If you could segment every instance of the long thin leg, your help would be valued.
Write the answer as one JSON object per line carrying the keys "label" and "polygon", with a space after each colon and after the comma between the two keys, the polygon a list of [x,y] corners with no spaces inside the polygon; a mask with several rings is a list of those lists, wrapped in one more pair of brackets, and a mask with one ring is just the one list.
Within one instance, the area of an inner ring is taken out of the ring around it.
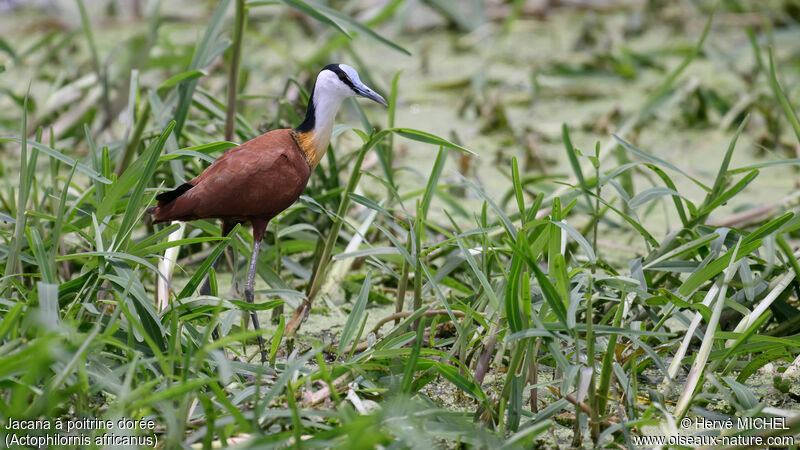
{"label": "long thin leg", "polygon": [[[248,303],[254,304],[254,287],[256,266],[261,242],[259,241],[254,241],[254,247],[251,259],[247,283],[245,290],[245,298]],[[266,353],[263,338],[259,332],[257,337],[261,354],[262,362],[266,362]],[[260,328],[259,321],[256,310],[251,310],[250,314],[254,329],[260,332]]]}
{"label": "long thin leg", "polygon": [[[273,230],[274,240],[274,247],[276,250],[276,266],[275,270],[276,274],[280,275],[280,268],[281,260],[280,247],[278,243],[278,231],[276,226]],[[283,303],[272,309],[271,322],[275,325],[279,324],[284,312]]]}
{"label": "long thin leg", "polygon": [[[255,275],[261,241],[268,225],[268,220],[252,220],[253,228],[254,246],[251,258],[246,288],[245,289],[245,298],[248,303],[254,304],[254,293]],[[259,333],[257,337],[261,354],[262,363],[266,362],[266,351],[262,335],[260,333],[260,326],[256,310],[251,310],[250,315],[254,329]]]}

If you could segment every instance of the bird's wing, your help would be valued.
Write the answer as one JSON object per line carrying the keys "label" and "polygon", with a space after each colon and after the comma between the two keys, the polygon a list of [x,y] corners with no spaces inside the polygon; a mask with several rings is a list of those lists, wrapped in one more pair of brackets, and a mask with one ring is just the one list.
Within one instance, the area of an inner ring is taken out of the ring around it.
{"label": "bird's wing", "polygon": [[288,130],[275,130],[245,143],[225,153],[197,177],[188,183],[193,187],[163,207],[172,220],[186,220],[212,217],[271,218],[289,206],[297,199],[307,183],[310,170],[302,154]]}

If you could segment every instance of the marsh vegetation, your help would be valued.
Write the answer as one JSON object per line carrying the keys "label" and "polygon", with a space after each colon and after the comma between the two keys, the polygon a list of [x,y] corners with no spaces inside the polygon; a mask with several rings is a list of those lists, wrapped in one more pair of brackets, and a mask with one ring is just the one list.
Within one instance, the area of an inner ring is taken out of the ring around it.
{"label": "marsh vegetation", "polygon": [[[682,419],[785,418],[785,429],[714,430],[725,435],[798,435],[800,358],[798,168],[800,79],[800,3],[794,0],[748,2],[420,0],[224,1],[0,0],[0,419],[2,436],[53,435],[40,424],[24,430],[19,424],[109,420],[112,424],[82,431],[84,436],[155,437],[160,448],[264,447],[427,448],[635,447],[641,435],[690,435],[704,430],[677,427]],[[224,151],[267,131],[299,125],[316,72],[331,61],[350,64],[389,101],[389,109],[348,101],[339,115],[331,147],[298,202],[270,223],[258,262],[255,306],[242,301],[241,288],[253,237],[246,226],[223,238],[215,221],[153,226],[143,219],[156,194],[196,176]],[[268,345],[269,363],[259,364],[256,341],[241,312],[257,309]],[[293,328],[294,311],[304,301],[313,305],[307,321]],[[211,262],[230,248],[236,257],[214,269]],[[198,287],[209,275],[212,295],[200,295]],[[155,426],[125,426],[128,419]]]}

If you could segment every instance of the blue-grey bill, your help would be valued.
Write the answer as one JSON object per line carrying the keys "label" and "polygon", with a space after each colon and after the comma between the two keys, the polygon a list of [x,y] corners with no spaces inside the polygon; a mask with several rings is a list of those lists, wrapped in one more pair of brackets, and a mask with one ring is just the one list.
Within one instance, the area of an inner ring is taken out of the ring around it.
{"label": "blue-grey bill", "polygon": [[388,106],[388,104],[384,98],[369,88],[365,86],[359,86],[356,90],[359,95],[377,102],[385,106]]}

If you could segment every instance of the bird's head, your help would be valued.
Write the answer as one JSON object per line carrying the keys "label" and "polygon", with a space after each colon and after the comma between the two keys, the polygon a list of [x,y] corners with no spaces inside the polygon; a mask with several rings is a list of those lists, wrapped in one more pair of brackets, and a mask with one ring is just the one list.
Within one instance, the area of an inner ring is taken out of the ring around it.
{"label": "bird's head", "polygon": [[319,74],[316,81],[314,90],[315,95],[320,97],[324,96],[343,100],[344,98],[358,96],[367,98],[386,106],[388,105],[385,99],[363,83],[355,69],[345,64],[330,64],[322,69]]}
{"label": "bird's head", "polygon": [[388,107],[385,99],[363,83],[354,68],[344,64],[330,64],[322,69],[318,75],[308,104],[305,119],[293,132],[298,144],[306,155],[307,160],[312,168],[316,166],[326,151],[332,135],[333,124],[335,116],[343,100],[349,97],[365,97]]}

